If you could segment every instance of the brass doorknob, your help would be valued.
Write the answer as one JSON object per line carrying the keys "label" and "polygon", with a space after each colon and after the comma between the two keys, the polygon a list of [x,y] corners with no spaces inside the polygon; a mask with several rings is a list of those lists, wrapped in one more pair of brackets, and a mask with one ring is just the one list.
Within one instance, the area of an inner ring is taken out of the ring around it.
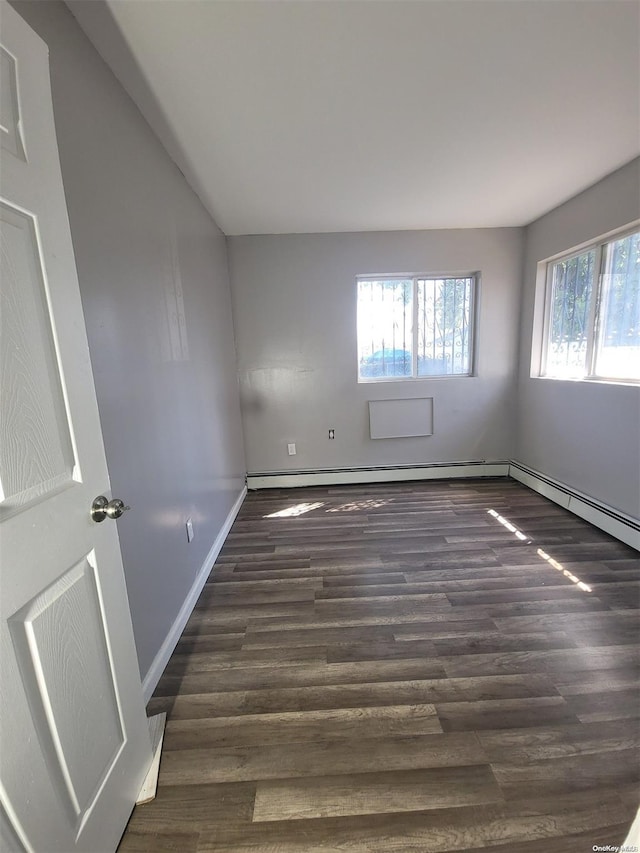
{"label": "brass doorknob", "polygon": [[115,520],[121,517],[125,511],[130,510],[131,506],[126,506],[122,500],[117,498],[109,500],[104,496],[100,495],[93,501],[91,509],[91,516],[94,521],[98,523],[104,521],[107,517]]}

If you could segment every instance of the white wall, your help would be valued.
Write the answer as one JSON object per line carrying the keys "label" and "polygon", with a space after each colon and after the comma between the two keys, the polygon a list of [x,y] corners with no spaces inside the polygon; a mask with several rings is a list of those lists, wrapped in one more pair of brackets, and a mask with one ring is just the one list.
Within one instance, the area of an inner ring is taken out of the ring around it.
{"label": "white wall", "polygon": [[[509,459],[514,447],[514,408],[522,237],[521,229],[467,230],[235,237],[228,240],[247,465],[249,473],[438,462]],[[481,271],[479,315],[477,377],[358,384],[356,346],[356,275],[369,273],[454,272]],[[368,399],[434,397],[434,435],[421,438],[370,440],[368,426]],[[287,442],[296,442],[297,456],[287,456]],[[335,440],[328,441],[328,428],[335,428]]]}
{"label": "white wall", "polygon": [[[118,524],[141,674],[144,678],[178,614],[211,547],[244,485],[244,463],[225,240],[139,113],[61,2],[15,2],[13,6],[50,46],[54,108],[60,156],[113,494],[134,507]],[[196,540],[187,545],[184,520],[192,516]],[[184,308],[184,322],[175,319],[176,309]]]}
{"label": "white wall", "polygon": [[516,460],[521,462],[635,518],[640,518],[640,386],[531,378],[530,373],[532,344],[537,346],[540,332],[533,336],[537,265],[540,261],[629,224],[640,217],[640,158],[624,167],[530,225],[526,231],[520,370],[518,403]]}

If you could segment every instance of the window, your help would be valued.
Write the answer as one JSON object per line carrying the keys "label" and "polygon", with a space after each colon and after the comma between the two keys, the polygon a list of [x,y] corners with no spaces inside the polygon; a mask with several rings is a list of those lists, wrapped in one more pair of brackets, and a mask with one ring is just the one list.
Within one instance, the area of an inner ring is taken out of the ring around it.
{"label": "window", "polygon": [[640,230],[611,241],[591,246],[579,253],[566,256],[547,265],[547,295],[542,376],[559,378],[587,378],[636,381],[640,380]]}
{"label": "window", "polygon": [[472,371],[474,303],[475,299],[476,278],[473,274],[459,277],[444,277],[428,276],[413,277],[357,278],[358,349],[359,380],[364,381],[460,375],[470,375]]}

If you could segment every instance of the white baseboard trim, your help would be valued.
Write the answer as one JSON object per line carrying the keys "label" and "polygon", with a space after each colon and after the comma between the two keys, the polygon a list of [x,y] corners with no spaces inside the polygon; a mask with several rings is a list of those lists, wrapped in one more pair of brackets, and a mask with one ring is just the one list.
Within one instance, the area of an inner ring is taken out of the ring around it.
{"label": "white baseboard trim", "polygon": [[163,712],[148,718],[148,725],[153,758],[145,779],[136,801],[136,805],[143,805],[155,799],[157,790],[161,754],[166,724],[166,712]]}
{"label": "white baseboard trim", "polygon": [[583,494],[556,480],[513,460],[509,467],[509,476],[558,504],[621,541],[640,551],[640,520],[627,515],[587,495]]}
{"label": "white baseboard trim", "polygon": [[201,592],[234,521],[247,494],[247,489],[245,485],[236,500],[204,561],[188,594],[169,632],[152,663],[142,683],[143,694],[145,704],[149,701],[170,658]]}
{"label": "white baseboard trim", "polygon": [[311,471],[300,471],[254,474],[247,474],[248,489],[285,488],[308,486],[358,484],[405,481],[486,477],[507,477],[509,472],[509,462],[480,462],[447,463],[419,466],[407,466],[381,467]]}

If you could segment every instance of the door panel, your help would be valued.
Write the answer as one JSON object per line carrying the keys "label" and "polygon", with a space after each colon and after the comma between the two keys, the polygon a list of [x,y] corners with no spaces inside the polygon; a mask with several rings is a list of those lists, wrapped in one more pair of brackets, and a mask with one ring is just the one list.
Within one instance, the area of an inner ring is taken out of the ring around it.
{"label": "door panel", "polygon": [[109,653],[104,615],[100,606],[97,573],[94,569],[95,556],[90,553],[10,619],[10,630],[17,654],[18,666],[32,714],[39,722],[39,737],[53,777],[57,779],[73,821],[78,823],[89,808],[125,743],[123,723],[113,687],[115,674]]}
{"label": "door panel", "polygon": [[2,255],[2,288],[0,293],[1,387],[3,416],[0,425],[0,473],[1,505],[7,509],[15,508],[54,491],[71,482],[75,463],[54,343],[44,283],[43,271],[33,217],[4,203],[0,203],[0,251]]}
{"label": "door panel", "polygon": [[48,853],[115,851],[152,758],[116,526],[112,519],[97,525],[89,515],[95,496],[110,493],[109,482],[55,138],[46,46],[4,0],[0,0],[0,30],[2,74],[0,106],[0,441],[0,764],[0,833],[6,847]]}

